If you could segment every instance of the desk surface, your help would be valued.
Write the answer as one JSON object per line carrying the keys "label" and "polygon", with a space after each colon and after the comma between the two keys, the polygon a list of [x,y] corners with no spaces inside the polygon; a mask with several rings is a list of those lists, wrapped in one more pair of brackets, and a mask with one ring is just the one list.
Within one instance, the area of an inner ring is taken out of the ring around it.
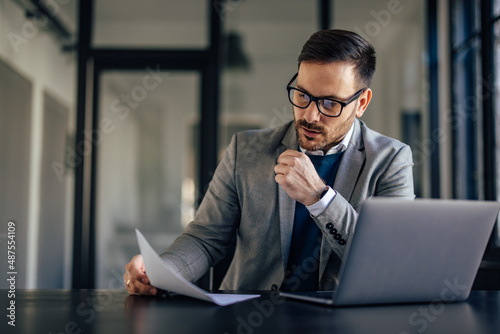
{"label": "desk surface", "polygon": [[[49,333],[53,334],[68,333],[74,334],[101,333],[216,333],[224,334],[229,333],[389,333],[399,334],[414,333],[496,333],[500,333],[500,292],[473,291],[467,301],[462,303],[443,304],[439,302],[422,304],[363,307],[328,307],[281,299],[274,294],[265,291],[260,298],[224,307],[181,296],[153,297],[129,296],[123,290],[18,290],[14,299],[8,299],[7,290],[0,290],[1,308],[3,312],[0,325],[0,333]],[[9,300],[15,300],[15,328],[8,325],[6,316]]]}

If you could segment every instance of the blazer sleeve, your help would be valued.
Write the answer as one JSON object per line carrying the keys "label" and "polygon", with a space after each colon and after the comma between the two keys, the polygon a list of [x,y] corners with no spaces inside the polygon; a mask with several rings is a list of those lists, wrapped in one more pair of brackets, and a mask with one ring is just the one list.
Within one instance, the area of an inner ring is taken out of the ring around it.
{"label": "blazer sleeve", "polygon": [[162,259],[179,274],[190,281],[195,281],[205,274],[208,270],[225,256],[227,246],[230,242],[239,224],[241,212],[236,189],[235,180],[236,136],[233,136],[232,140],[216,170],[201,204],[197,211],[194,221],[189,224],[181,236],[177,238],[167,250],[161,254]]}
{"label": "blazer sleeve", "polygon": [[[377,180],[372,187],[368,187],[367,191],[359,197],[361,201],[357,203],[356,208],[338,192],[330,204],[323,213],[313,218],[316,223],[322,231],[325,238],[339,258],[343,259],[345,248],[345,244],[352,234],[358,217],[358,212],[361,202],[372,196],[379,196],[397,198],[404,200],[413,200],[415,197],[413,183],[413,166],[411,149],[408,145],[403,145],[392,158],[386,169],[378,173],[374,173],[369,178]],[[340,236],[338,240],[333,237],[329,223],[333,224],[333,228],[335,228]]]}

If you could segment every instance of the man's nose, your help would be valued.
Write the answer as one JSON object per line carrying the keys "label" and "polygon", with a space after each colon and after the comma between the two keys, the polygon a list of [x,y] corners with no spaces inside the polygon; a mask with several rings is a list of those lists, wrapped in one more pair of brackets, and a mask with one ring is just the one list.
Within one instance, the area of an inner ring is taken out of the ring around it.
{"label": "man's nose", "polygon": [[309,106],[307,108],[303,109],[304,113],[304,118],[308,123],[312,123],[317,122],[320,120],[321,114],[318,109],[317,105],[315,102],[311,102]]}

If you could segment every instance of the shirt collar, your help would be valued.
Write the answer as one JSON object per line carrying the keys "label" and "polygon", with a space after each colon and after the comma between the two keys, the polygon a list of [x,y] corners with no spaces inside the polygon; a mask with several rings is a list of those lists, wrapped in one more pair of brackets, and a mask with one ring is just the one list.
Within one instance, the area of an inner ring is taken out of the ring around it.
{"label": "shirt collar", "polygon": [[309,155],[313,155],[320,156],[333,154],[345,151],[346,150],[352,135],[354,128],[354,121],[346,135],[340,143],[333,147],[332,147],[325,155],[322,150],[310,151],[307,150],[299,146],[301,152],[306,154]]}

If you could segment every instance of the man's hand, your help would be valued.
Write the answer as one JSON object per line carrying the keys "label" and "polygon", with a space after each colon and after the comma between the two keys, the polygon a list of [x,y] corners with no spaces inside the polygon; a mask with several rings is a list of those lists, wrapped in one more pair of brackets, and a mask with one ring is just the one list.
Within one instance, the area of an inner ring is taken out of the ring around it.
{"label": "man's hand", "polygon": [[132,259],[126,266],[126,271],[124,275],[124,279],[126,288],[130,295],[157,295],[157,289],[151,285],[149,279],[146,275],[142,255],[135,255]]}
{"label": "man's hand", "polygon": [[275,179],[278,184],[280,184],[290,197],[299,202],[307,206],[316,203],[318,200],[318,195],[325,189],[326,185],[317,173],[310,159],[305,154],[298,151],[289,149],[280,155],[278,159],[278,163],[275,167],[274,170],[276,174]]}

